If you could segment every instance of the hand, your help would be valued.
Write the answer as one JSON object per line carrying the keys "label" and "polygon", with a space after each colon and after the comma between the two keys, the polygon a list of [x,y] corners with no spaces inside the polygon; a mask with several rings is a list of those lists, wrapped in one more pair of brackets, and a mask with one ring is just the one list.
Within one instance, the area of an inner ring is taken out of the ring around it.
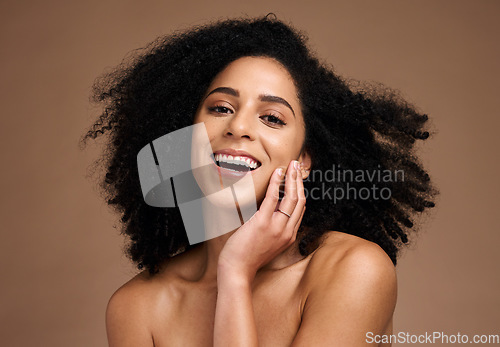
{"label": "hand", "polygon": [[[228,239],[219,256],[219,272],[242,276],[247,281],[252,281],[258,269],[266,264],[292,244],[296,239],[296,235],[305,210],[305,197],[300,165],[297,161],[292,161],[288,167],[285,180],[285,194],[283,200],[279,203],[279,187],[283,177],[279,173],[281,169],[276,169],[272,176],[264,199],[258,211]],[[282,213],[278,209],[290,215],[290,217]]]}

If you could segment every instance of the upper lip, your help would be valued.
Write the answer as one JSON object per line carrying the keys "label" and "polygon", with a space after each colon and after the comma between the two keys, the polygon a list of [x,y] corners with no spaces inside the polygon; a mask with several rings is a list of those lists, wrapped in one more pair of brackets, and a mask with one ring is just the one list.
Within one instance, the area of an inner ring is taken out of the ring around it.
{"label": "upper lip", "polygon": [[218,154],[222,154],[234,156],[244,156],[252,159],[258,163],[260,166],[261,162],[253,156],[251,155],[247,152],[243,150],[238,150],[229,148],[227,149],[218,150],[213,153],[214,155]]}

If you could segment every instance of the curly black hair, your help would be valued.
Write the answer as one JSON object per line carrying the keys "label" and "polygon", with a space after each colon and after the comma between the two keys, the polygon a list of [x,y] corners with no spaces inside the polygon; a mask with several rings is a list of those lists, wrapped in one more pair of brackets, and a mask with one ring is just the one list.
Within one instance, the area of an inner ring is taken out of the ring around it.
{"label": "curly black hair", "polygon": [[128,256],[141,268],[145,267],[151,274],[158,272],[161,263],[179,253],[191,249],[178,208],[158,208],[149,206],[144,202],[138,176],[137,157],[139,150],[160,136],[193,124],[193,118],[204,94],[214,77],[230,63],[238,58],[248,56],[270,57],[281,63],[293,77],[298,91],[306,127],[305,147],[312,160],[312,174],[304,183],[306,192],[325,191],[325,180],[314,179],[313,173],[335,169],[336,173],[404,172],[404,179],[367,179],[329,180],[329,192],[374,190],[390,192],[390,197],[382,198],[374,196],[334,199],[323,193],[323,199],[307,198],[307,207],[297,239],[301,254],[305,256],[317,248],[323,234],[330,230],[342,231],[377,243],[396,265],[398,250],[407,243],[416,215],[433,206],[436,191],[414,152],[415,141],[428,139],[430,133],[423,128],[429,118],[392,91],[382,86],[355,87],[334,73],[332,69],[319,61],[306,46],[306,36],[270,15],[261,18],[225,20],[159,38],[129,58],[111,72],[100,77],[94,84],[92,100],[102,106],[102,114],[83,137],[82,142],[105,135],[109,141],[104,155],[106,172],[102,182],[109,203],[121,213],[124,234],[129,236]]}

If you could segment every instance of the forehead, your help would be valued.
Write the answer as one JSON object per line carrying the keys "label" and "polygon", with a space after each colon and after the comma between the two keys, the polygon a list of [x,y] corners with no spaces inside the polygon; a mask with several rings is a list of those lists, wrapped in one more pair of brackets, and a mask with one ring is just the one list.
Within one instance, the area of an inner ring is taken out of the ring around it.
{"label": "forehead", "polygon": [[230,87],[238,90],[243,94],[250,96],[253,94],[257,95],[266,94],[279,96],[285,98],[290,102],[292,102],[298,106],[299,102],[297,95],[297,90],[293,79],[284,66],[274,59],[265,57],[243,57],[232,62],[214,78],[209,89],[210,90],[217,87]]}

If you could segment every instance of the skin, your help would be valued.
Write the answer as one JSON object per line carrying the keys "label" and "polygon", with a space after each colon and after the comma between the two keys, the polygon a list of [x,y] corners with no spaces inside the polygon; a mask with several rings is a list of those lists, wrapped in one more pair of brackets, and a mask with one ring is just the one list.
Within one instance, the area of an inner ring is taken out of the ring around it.
{"label": "skin", "polygon": [[[163,264],[159,273],[154,276],[142,272],[115,292],[108,303],[106,321],[110,346],[334,346],[367,346],[365,333],[390,334],[397,291],[395,269],[389,258],[378,245],[351,235],[333,231],[326,233],[319,248],[307,257],[302,257],[298,252],[295,239],[306,206],[302,180],[306,177],[311,164],[310,158],[303,148],[305,132],[303,118],[295,86],[288,72],[277,62],[268,58],[244,57],[233,62],[214,79],[198,109],[194,122],[204,122],[213,151],[226,148],[246,150],[263,164],[252,173],[256,198],[259,208],[252,218],[238,229],[214,239],[209,240]],[[282,201],[278,200],[279,185],[285,180],[285,195]],[[289,213],[290,217],[278,212],[277,208]]]}

